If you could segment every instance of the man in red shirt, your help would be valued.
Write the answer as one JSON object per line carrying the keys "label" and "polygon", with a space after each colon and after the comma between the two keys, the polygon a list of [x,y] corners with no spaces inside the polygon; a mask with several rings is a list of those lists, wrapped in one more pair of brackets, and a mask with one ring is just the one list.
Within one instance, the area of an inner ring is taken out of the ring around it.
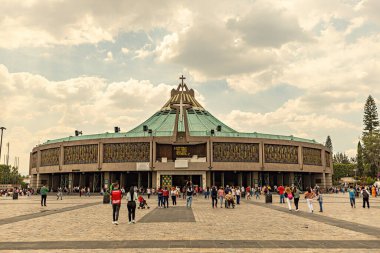
{"label": "man in red shirt", "polygon": [[113,212],[113,224],[118,225],[118,219],[120,207],[121,206],[122,192],[119,188],[119,184],[116,183],[114,186],[113,190],[112,190],[110,195],[111,199],[112,206]]}
{"label": "man in red shirt", "polygon": [[165,187],[163,191],[163,202],[164,208],[168,208],[169,191],[167,187]]}
{"label": "man in red shirt", "polygon": [[280,185],[277,190],[278,190],[278,192],[280,196],[280,203],[285,203],[284,196],[285,188],[281,185]]}

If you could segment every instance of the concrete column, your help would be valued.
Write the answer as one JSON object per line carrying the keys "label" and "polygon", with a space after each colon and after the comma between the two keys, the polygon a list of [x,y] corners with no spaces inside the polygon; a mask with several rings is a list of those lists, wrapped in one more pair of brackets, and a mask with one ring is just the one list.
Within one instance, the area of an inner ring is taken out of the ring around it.
{"label": "concrete column", "polygon": [[108,172],[104,172],[104,185],[102,186],[103,188],[105,184],[106,185],[108,186],[106,187],[109,187],[111,183],[110,180],[110,173]]}
{"label": "concrete column", "polygon": [[207,174],[208,173],[204,172],[202,174],[202,186],[203,188],[207,186],[207,182],[209,178],[208,176],[207,178]]}
{"label": "concrete column", "polygon": [[80,172],[79,175],[79,186],[81,189],[83,185],[82,184],[82,180],[83,176],[82,178],[82,172]]}
{"label": "concrete column", "polygon": [[303,150],[302,146],[298,146],[298,161],[300,168],[300,170],[303,170]]}
{"label": "concrete column", "polygon": [[151,188],[151,173],[149,170],[148,175],[148,183],[147,188]]}
{"label": "concrete column", "polygon": [[61,143],[60,150],[59,165],[59,170],[62,170],[62,166],[64,165],[64,148],[62,144]]}
{"label": "concrete column", "polygon": [[157,188],[158,187],[157,180],[157,174],[158,172],[153,171],[152,174],[152,188]]}
{"label": "concrete column", "polygon": [[98,169],[100,170],[102,169],[103,161],[103,144],[104,143],[100,142],[98,144]]}
{"label": "concrete column", "polygon": [[73,173],[69,173],[69,179],[68,186],[70,193],[72,191],[73,187]]}
{"label": "concrete column", "polygon": [[221,172],[221,184],[224,188],[225,185],[224,180],[224,172]]}
{"label": "concrete column", "polygon": [[211,187],[212,186],[211,179],[211,173],[212,172],[208,171],[204,174],[206,174],[206,181],[204,186],[208,186]]}
{"label": "concrete column", "polygon": [[141,186],[141,172],[137,172],[138,174],[138,178],[137,187],[140,188]]}
{"label": "concrete column", "polygon": [[247,179],[247,185],[245,187],[253,185],[252,184],[252,172],[248,172]]}
{"label": "concrete column", "polygon": [[253,183],[254,185],[252,186],[255,186],[259,184],[259,173],[256,171],[254,171],[253,174]]}
{"label": "concrete column", "polygon": [[41,174],[37,173],[36,187],[37,188],[41,187],[40,186],[40,175]]}
{"label": "concrete column", "polygon": [[292,187],[294,184],[294,172],[290,172],[289,175],[289,182]]}
{"label": "concrete column", "polygon": [[156,186],[158,189],[161,185],[160,182],[161,174],[158,170],[157,172],[156,179]]}
{"label": "concrete column", "polygon": [[239,172],[238,175],[238,184],[240,188],[242,185],[242,172]]}
{"label": "concrete column", "polygon": [[215,185],[215,172],[212,172],[212,185]]}
{"label": "concrete column", "polygon": [[119,183],[120,187],[122,187],[124,183],[123,176],[123,172],[120,172],[120,178]]}
{"label": "concrete column", "polygon": [[324,189],[328,188],[326,186],[326,175],[324,171],[322,174],[323,179],[322,177],[322,185],[323,189]]}
{"label": "concrete column", "polygon": [[95,192],[95,173],[93,173],[92,180],[92,192]]}
{"label": "concrete column", "polygon": [[50,190],[54,188],[54,174],[49,174],[49,179],[52,179],[48,181],[52,181],[50,182],[52,183],[49,182],[49,188]]}
{"label": "concrete column", "polygon": [[264,142],[260,142],[259,145],[259,162],[261,166],[262,171],[264,168]]}

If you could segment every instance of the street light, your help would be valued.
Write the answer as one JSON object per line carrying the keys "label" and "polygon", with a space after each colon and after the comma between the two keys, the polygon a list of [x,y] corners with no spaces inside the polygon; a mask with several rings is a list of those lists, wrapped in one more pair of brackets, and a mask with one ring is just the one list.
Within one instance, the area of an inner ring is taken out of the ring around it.
{"label": "street light", "polygon": [[0,160],[1,158],[1,153],[2,145],[3,131],[7,129],[4,127],[0,127],[1,132],[0,143]]}

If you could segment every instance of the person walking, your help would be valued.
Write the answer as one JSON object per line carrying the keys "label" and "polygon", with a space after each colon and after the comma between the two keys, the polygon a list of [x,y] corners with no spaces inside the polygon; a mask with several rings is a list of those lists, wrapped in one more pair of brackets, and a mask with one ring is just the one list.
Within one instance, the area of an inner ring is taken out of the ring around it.
{"label": "person walking", "polygon": [[157,192],[158,200],[158,208],[162,208],[163,204],[163,191],[161,187],[160,186]]}
{"label": "person walking", "polygon": [[285,203],[284,197],[285,189],[281,184],[277,189],[278,193],[280,196],[280,204],[283,203]]}
{"label": "person walking", "polygon": [[355,192],[356,194],[355,188],[354,190],[352,186],[350,186],[348,190],[350,202],[350,204],[352,208],[356,208],[355,197]]}
{"label": "person walking", "polygon": [[298,207],[301,191],[295,186],[294,185],[293,192],[294,202],[296,210],[294,211],[299,211],[299,207]]}
{"label": "person walking", "polygon": [[293,195],[291,190],[290,187],[286,186],[285,189],[285,191],[284,196],[288,205],[288,206],[289,211],[292,211],[291,204],[291,200],[293,199]]}
{"label": "person walking", "polygon": [[114,187],[110,194],[111,201],[112,205],[113,215],[113,224],[118,225],[118,220],[120,208],[121,206],[122,192],[119,188],[119,184],[117,182],[114,186]]}
{"label": "person walking", "polygon": [[194,194],[194,190],[192,186],[191,182],[189,182],[187,183],[186,194],[186,206],[187,208],[191,208],[193,195]]}
{"label": "person walking", "polygon": [[165,187],[163,191],[163,204],[164,208],[168,208],[169,206],[168,202],[169,196],[169,191],[167,187]]}
{"label": "person walking", "polygon": [[87,189],[86,196],[90,197],[91,193],[90,191],[90,187],[87,187]]}
{"label": "person walking", "polygon": [[172,205],[174,206],[176,205],[177,191],[175,187],[172,187],[170,194],[171,196],[172,201]]}
{"label": "person walking", "polygon": [[257,188],[256,186],[255,191],[255,196],[256,200],[259,199],[260,199],[260,195],[261,191],[258,186]]}
{"label": "person walking", "polygon": [[366,189],[363,187],[362,186],[361,192],[363,199],[363,208],[365,208],[365,204],[367,204],[367,207],[370,208],[369,202],[369,198],[370,194],[367,189]]}
{"label": "person walking", "polygon": [[251,190],[250,186],[247,186],[246,189],[246,199],[249,200],[251,199]]}
{"label": "person walking", "polygon": [[323,212],[323,197],[321,189],[317,189],[316,193],[317,192],[316,196],[317,194],[317,198],[320,208],[319,212]]}
{"label": "person walking", "polygon": [[218,196],[220,204],[220,208],[222,208],[223,204],[224,195],[225,195],[223,187],[220,187],[218,191]]}
{"label": "person walking", "polygon": [[212,206],[213,208],[217,208],[217,202],[218,192],[215,186],[213,186],[211,190]]}
{"label": "person walking", "polygon": [[136,223],[135,218],[136,202],[137,198],[137,194],[135,191],[133,186],[131,186],[130,189],[130,191],[128,192],[126,197],[128,202],[127,205],[128,211],[128,215],[129,223],[127,224]]}
{"label": "person walking", "polygon": [[235,191],[236,199],[237,206],[238,205],[240,205],[241,194],[242,194],[240,190],[240,187],[237,187]]}
{"label": "person walking", "polygon": [[62,188],[60,187],[58,188],[57,197],[57,201],[60,197],[61,199],[62,201],[62,194],[63,196],[62,192]]}
{"label": "person walking", "polygon": [[46,206],[47,192],[48,194],[49,190],[44,184],[40,190],[41,198],[41,206]]}
{"label": "person walking", "polygon": [[307,203],[310,213],[313,213],[313,200],[315,197],[315,193],[311,190],[310,186],[305,194],[305,198],[307,202]]}
{"label": "person walking", "polygon": [[151,191],[151,189],[149,188],[147,188],[147,193],[148,199],[150,199]]}

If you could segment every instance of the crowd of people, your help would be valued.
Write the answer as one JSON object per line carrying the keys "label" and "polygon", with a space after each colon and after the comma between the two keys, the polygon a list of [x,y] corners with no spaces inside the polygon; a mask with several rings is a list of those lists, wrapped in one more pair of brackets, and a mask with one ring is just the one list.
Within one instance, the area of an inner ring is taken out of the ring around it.
{"label": "crowd of people", "polygon": [[[317,185],[313,188],[309,187],[303,192],[295,186],[272,186],[258,186],[254,187],[234,186],[219,187],[215,186],[203,188],[197,185],[193,185],[191,181],[187,181],[185,186],[181,187],[177,186],[169,187],[148,188],[132,186],[128,192],[116,182],[101,190],[101,195],[105,195],[106,191],[110,196],[110,203],[112,206],[113,220],[113,224],[117,225],[121,203],[124,195],[127,202],[129,224],[136,223],[135,216],[136,202],[139,202],[139,208],[149,208],[147,201],[142,195],[147,195],[147,199],[150,199],[152,195],[157,195],[157,208],[169,208],[169,202],[173,206],[177,206],[177,200],[182,197],[186,202],[186,208],[192,208],[193,197],[204,196],[205,199],[211,199],[211,204],[212,208],[234,208],[241,203],[241,199],[250,200],[254,198],[259,200],[261,196],[268,196],[274,193],[278,193],[280,204],[287,204],[289,211],[293,211],[293,204],[295,211],[299,211],[299,204],[302,194],[306,202],[310,213],[314,212],[313,202],[317,201],[319,205],[319,212],[323,212],[323,200],[324,190]],[[369,198],[380,196],[380,188],[375,185],[366,186],[352,185],[342,185],[344,186],[332,187],[325,191],[329,194],[348,193],[349,202],[352,208],[356,208],[356,198],[362,198],[363,202],[362,208],[370,208]],[[47,194],[52,190],[44,185],[36,190],[32,189],[20,189],[16,188],[10,189],[0,189],[0,196],[12,196],[16,194],[19,196],[30,196],[36,194],[41,195],[41,206],[46,207]],[[57,200],[62,198],[63,194],[77,193],[81,196],[84,195],[90,197],[91,192],[89,187],[83,187],[75,186],[71,191],[66,187],[57,189]]]}

